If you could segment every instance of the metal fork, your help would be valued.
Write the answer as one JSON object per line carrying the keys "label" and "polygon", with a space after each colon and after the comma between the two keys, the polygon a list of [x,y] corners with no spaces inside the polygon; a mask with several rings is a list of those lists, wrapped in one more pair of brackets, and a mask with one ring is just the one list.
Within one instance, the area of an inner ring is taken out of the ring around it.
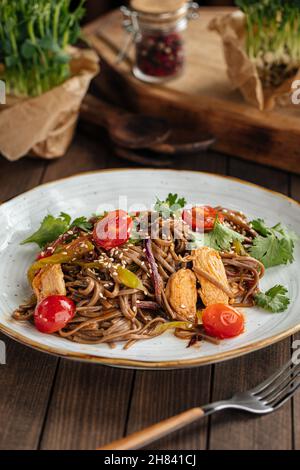
{"label": "metal fork", "polygon": [[97,450],[114,450],[137,449],[155,441],[160,438],[180,429],[193,422],[221,410],[230,409],[238,409],[257,414],[268,414],[278,409],[291,398],[300,386],[300,363],[295,363],[291,359],[281,368],[262,383],[248,391],[237,393],[230,399],[216,402],[200,407],[193,408],[130,435],[100,448]]}

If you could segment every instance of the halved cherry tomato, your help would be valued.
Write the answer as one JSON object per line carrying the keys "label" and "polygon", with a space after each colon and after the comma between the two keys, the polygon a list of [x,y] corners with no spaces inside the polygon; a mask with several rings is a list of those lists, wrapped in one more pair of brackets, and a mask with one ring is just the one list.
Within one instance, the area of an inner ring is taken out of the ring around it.
{"label": "halved cherry tomato", "polygon": [[202,319],[204,328],[207,333],[211,336],[222,339],[234,337],[240,335],[244,331],[244,327],[245,323],[243,314],[231,307],[227,305],[223,304],[214,304],[205,308],[202,314]]}
{"label": "halved cherry tomato", "polygon": [[52,295],[43,299],[37,306],[34,313],[34,322],[37,329],[41,332],[50,334],[56,332],[62,328],[74,317],[75,313],[75,305],[73,301],[65,296],[61,295]]}
{"label": "halved cherry tomato", "polygon": [[196,206],[190,209],[185,209],[182,214],[182,218],[190,227],[194,231],[201,232],[206,231],[210,231],[213,229],[216,218],[218,217],[219,221],[222,222],[224,221],[224,217],[222,213],[209,206]]}
{"label": "halved cherry tomato", "polygon": [[125,243],[129,239],[131,228],[132,230],[133,221],[126,211],[120,210],[110,212],[95,224],[93,234],[93,238],[96,244],[106,250],[116,247]]}

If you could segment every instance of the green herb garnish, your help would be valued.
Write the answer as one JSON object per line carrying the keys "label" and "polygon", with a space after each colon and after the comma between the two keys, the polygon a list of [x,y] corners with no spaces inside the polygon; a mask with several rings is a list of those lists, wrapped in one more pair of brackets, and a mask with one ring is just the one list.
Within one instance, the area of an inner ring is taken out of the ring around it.
{"label": "green herb garnish", "polygon": [[280,285],[276,285],[264,293],[260,292],[253,297],[257,305],[264,309],[273,313],[277,313],[282,312],[286,310],[290,302],[289,298],[287,295],[288,292],[286,288]]}
{"label": "green herb garnish", "polygon": [[177,213],[186,205],[186,201],[184,197],[178,197],[178,194],[175,194],[169,193],[166,199],[161,201],[158,197],[154,206],[154,210],[162,214],[163,217],[166,218],[170,217],[170,215],[173,215]]}
{"label": "green herb garnish", "polygon": [[5,79],[7,92],[19,96],[37,96],[60,84],[70,76],[70,56],[67,50],[67,46],[74,44],[77,40],[80,34],[79,22],[85,11],[83,7],[85,0],[81,0],[75,8],[71,6],[72,0],[0,0],[0,64],[3,64],[3,72],[0,72],[0,79]]}
{"label": "green herb garnish", "polygon": [[55,218],[55,217],[51,215],[47,215],[43,220],[40,227],[37,231],[27,238],[21,242],[22,245],[29,243],[36,243],[39,247],[43,249],[46,245],[54,241],[61,235],[67,231],[76,227],[77,227],[84,231],[88,231],[92,229],[92,224],[89,223],[85,217],[81,217],[76,219],[71,223],[71,218],[68,214],[61,212],[59,216]]}
{"label": "green herb garnish", "polygon": [[90,222],[88,222],[87,218],[83,216],[75,219],[74,220],[70,226],[69,229],[76,227],[80,228],[82,230],[87,232],[91,230],[93,226]]}
{"label": "green herb garnish", "polygon": [[294,259],[293,255],[294,247],[294,243],[297,238],[296,234],[294,232],[290,231],[280,223],[272,227],[268,227],[262,219],[258,219],[251,222],[252,226],[259,234],[258,236],[254,238],[253,243],[249,251],[252,256],[262,262],[266,268],[272,267],[278,265],[291,263]]}
{"label": "green herb garnish", "polygon": [[221,251],[230,251],[232,243],[235,241],[243,242],[245,238],[244,236],[238,233],[219,221],[217,218],[214,224],[214,227],[212,231],[205,234],[204,237],[204,245],[208,246],[216,250]]}

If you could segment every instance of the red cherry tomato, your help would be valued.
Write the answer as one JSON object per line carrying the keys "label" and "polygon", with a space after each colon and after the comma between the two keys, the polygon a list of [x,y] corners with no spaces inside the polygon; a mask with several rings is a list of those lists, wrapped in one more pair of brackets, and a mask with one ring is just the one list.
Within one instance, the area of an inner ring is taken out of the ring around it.
{"label": "red cherry tomato", "polygon": [[222,213],[209,206],[196,206],[190,209],[185,209],[182,214],[182,218],[190,227],[194,231],[200,232],[207,231],[211,231],[213,228],[217,216],[220,222],[224,222],[224,217]]}
{"label": "red cherry tomato", "polygon": [[34,322],[37,329],[41,332],[50,334],[56,332],[62,328],[74,317],[75,313],[75,305],[73,301],[65,296],[61,295],[52,295],[45,298],[39,302],[35,310],[34,315]]}
{"label": "red cherry tomato", "polygon": [[202,314],[202,319],[204,328],[207,333],[211,336],[222,339],[235,337],[241,334],[244,330],[244,325],[245,323],[243,314],[239,312],[235,309],[227,305],[223,304],[214,304],[205,308]]}
{"label": "red cherry tomato", "polygon": [[129,239],[131,228],[132,230],[133,221],[126,211],[120,210],[110,212],[95,224],[93,234],[93,238],[96,244],[106,250],[116,247],[125,243]]}

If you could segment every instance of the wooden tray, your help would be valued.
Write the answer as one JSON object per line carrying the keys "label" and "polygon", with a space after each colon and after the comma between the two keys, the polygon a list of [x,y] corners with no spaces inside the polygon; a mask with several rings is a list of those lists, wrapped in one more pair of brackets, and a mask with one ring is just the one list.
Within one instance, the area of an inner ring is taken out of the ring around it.
{"label": "wooden tray", "polygon": [[194,131],[195,138],[203,133],[212,133],[218,140],[214,147],[218,151],[300,174],[300,106],[292,105],[274,110],[262,112],[247,104],[237,90],[233,90],[227,77],[221,42],[217,34],[208,30],[207,25],[214,16],[226,13],[233,9],[225,8],[201,8],[199,20],[190,22],[187,34],[187,62],[186,71],[181,77],[161,85],[149,85],[138,80],[131,73],[134,53],[133,49],[121,64],[116,63],[117,54],[126,39],[126,34],[121,26],[122,16],[118,10],[96,20],[85,28],[85,33],[90,42],[102,57],[103,67],[97,85],[108,95],[116,101],[137,110],[167,117],[174,124]]}

